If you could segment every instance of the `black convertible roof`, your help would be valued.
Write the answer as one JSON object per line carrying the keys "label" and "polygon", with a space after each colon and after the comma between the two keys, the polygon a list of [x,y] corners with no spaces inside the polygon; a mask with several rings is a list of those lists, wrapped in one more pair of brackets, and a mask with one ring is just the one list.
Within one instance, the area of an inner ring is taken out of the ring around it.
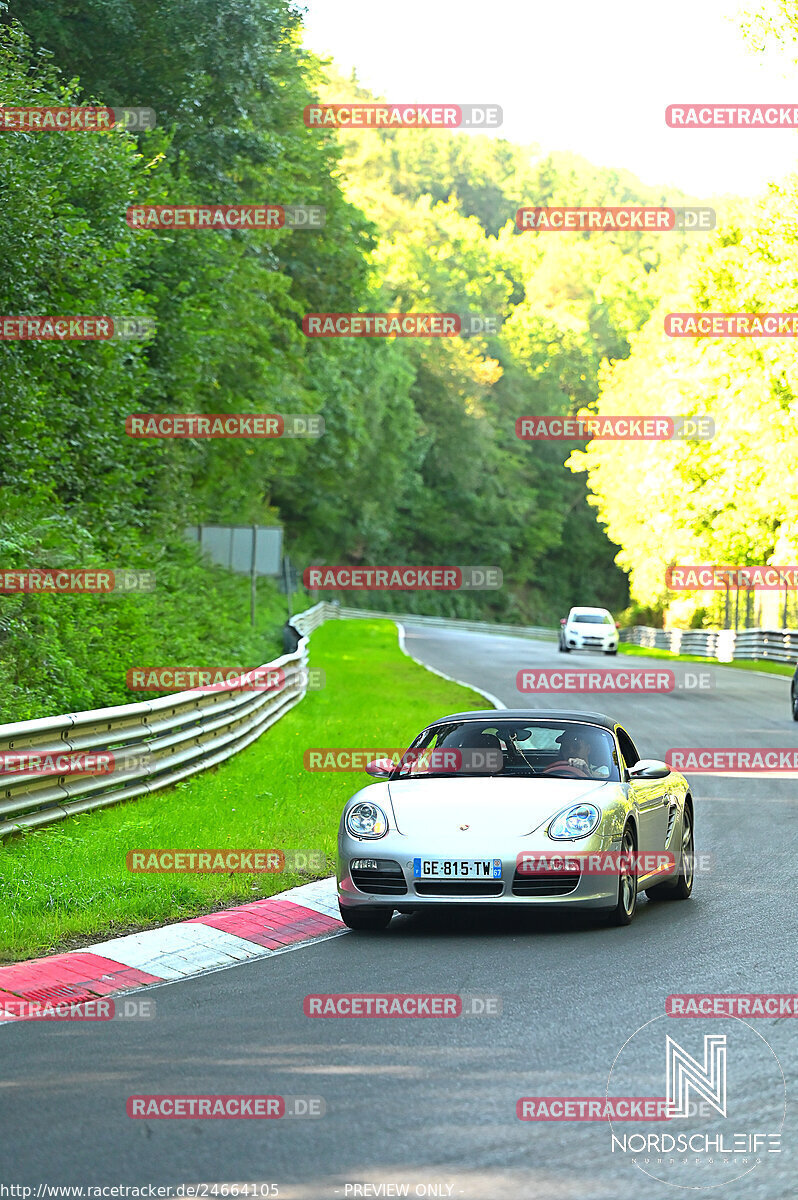
{"label": "black convertible roof", "polygon": [[435,724],[455,720],[466,720],[470,719],[481,720],[491,718],[499,720],[511,719],[530,720],[570,720],[600,725],[612,731],[618,723],[604,714],[590,711],[533,709],[488,709],[461,712],[441,717],[429,723],[428,727]]}

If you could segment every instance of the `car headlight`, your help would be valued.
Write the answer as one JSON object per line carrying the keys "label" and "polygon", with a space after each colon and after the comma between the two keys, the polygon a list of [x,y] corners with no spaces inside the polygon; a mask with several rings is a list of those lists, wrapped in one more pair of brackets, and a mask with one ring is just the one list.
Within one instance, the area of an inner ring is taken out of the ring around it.
{"label": "car headlight", "polygon": [[575,839],[587,836],[595,830],[601,820],[601,814],[598,808],[591,804],[584,803],[575,805],[556,816],[551,823],[548,830],[548,837],[556,839]]}
{"label": "car headlight", "polygon": [[348,812],[346,818],[346,830],[355,837],[376,839],[385,835],[388,827],[387,817],[382,809],[372,802],[365,801],[355,804]]}

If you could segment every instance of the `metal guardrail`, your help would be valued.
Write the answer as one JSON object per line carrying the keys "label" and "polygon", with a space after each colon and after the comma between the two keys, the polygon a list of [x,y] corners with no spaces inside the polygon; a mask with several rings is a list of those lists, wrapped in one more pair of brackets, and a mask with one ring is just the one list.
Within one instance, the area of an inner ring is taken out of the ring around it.
{"label": "metal guardrail", "polygon": [[691,654],[714,659],[720,662],[730,662],[734,659],[753,660],[765,660],[790,664],[798,664],[798,631],[785,629],[711,630],[665,630],[642,626],[633,626],[620,630],[620,641],[643,647],[663,649],[675,654]]}
{"label": "metal guardrail", "polygon": [[319,602],[310,608],[290,618],[289,623],[301,634],[303,638],[307,638],[328,619],[337,615],[338,607],[325,602]]}
{"label": "metal guardrail", "polygon": [[246,747],[303,698],[307,684],[307,636],[326,619],[324,603],[299,614],[292,622],[302,636],[297,649],[258,669],[284,673],[279,690],[255,691],[232,682],[212,691],[192,690],[131,704],[0,725],[0,754],[34,753],[42,757],[73,752],[113,754],[114,770],[106,774],[76,774],[0,773],[0,839],[12,833],[41,826],[80,813],[152,793],[221,762]]}
{"label": "metal guardrail", "polygon": [[555,630],[345,608],[322,601],[289,621],[301,636],[297,649],[257,669],[262,673],[281,670],[284,674],[279,690],[255,691],[233,681],[211,691],[189,690],[142,702],[0,725],[0,755],[33,753],[41,758],[74,753],[113,754],[113,770],[107,773],[44,774],[0,771],[0,837],[49,824],[66,817],[148,795],[228,759],[255,740],[305,696],[307,686],[308,638],[326,619],[384,618],[441,628],[453,628],[556,640]]}
{"label": "metal guardrail", "polygon": [[499,633],[548,641],[557,641],[557,630],[548,628],[506,625],[455,618],[424,616],[413,614],[340,607],[333,605],[327,605],[327,609],[332,609],[341,619],[366,618],[385,618],[435,628],[442,628],[458,629],[471,632]]}

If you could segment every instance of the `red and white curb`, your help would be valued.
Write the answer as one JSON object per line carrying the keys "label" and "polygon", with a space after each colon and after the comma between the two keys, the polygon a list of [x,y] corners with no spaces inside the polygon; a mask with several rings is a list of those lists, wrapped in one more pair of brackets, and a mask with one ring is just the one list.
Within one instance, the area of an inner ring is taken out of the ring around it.
{"label": "red and white curb", "polygon": [[13,1016],[14,1001],[75,1005],[95,999],[202,974],[256,958],[268,957],[303,943],[321,940],[347,931],[339,916],[334,877],[293,888],[272,898],[252,902],[228,910],[98,943],[88,948],[0,967],[0,1024],[25,1018]]}

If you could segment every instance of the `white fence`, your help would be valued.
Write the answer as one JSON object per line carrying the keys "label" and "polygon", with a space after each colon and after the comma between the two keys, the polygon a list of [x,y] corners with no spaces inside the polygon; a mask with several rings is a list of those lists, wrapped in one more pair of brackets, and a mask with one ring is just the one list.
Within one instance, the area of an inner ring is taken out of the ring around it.
{"label": "white fence", "polygon": [[620,640],[641,647],[663,649],[675,654],[686,654],[712,658],[722,662],[730,662],[734,659],[767,660],[791,664],[798,662],[798,631],[783,629],[709,630],[665,630],[642,626],[634,626],[621,630]]}
{"label": "white fence", "polygon": [[307,684],[307,636],[325,620],[325,605],[318,605],[296,617],[293,623],[302,636],[297,649],[258,669],[261,674],[279,672],[279,687],[261,691],[235,681],[212,691],[191,690],[137,703],[0,725],[0,756],[19,755],[59,758],[70,753],[111,754],[114,770],[100,774],[83,773],[45,774],[38,771],[0,773],[0,837],[154,792],[219,763],[246,747],[303,698]]}

